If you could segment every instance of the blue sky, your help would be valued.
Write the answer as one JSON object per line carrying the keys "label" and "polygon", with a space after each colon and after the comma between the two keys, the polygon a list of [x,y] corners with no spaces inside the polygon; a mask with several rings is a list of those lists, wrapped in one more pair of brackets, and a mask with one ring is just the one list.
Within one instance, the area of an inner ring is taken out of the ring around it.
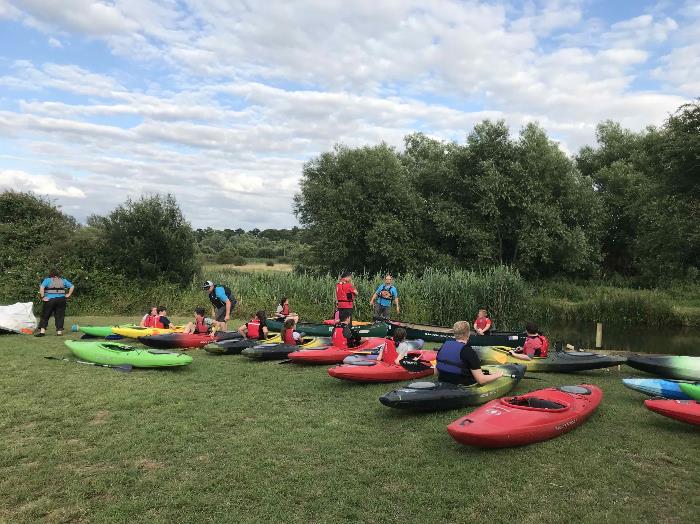
{"label": "blue sky", "polygon": [[504,119],[515,133],[527,122],[538,121],[569,155],[594,141],[596,124],[611,118],[634,130],[660,123],[678,106],[700,94],[700,2],[662,1],[535,0],[530,2],[385,0],[381,2],[339,0],[253,3],[231,0],[61,0],[0,0],[0,189],[15,188],[46,194],[79,219],[106,212],[127,198],[157,192],[175,194],[192,225],[222,228],[285,227],[296,224],[290,199],[297,189],[303,162],[341,142],[353,146],[386,142],[401,148],[403,136],[417,130],[441,139],[462,142],[475,123],[487,118]]}

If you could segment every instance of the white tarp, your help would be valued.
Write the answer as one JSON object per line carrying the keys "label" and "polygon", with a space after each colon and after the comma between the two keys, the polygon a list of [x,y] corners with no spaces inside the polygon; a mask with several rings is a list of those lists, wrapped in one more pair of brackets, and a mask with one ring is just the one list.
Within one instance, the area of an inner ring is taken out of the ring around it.
{"label": "white tarp", "polygon": [[33,313],[33,302],[19,303],[6,306],[0,306],[0,330],[12,331],[19,333],[24,329],[32,331],[36,329],[37,325],[37,320]]}

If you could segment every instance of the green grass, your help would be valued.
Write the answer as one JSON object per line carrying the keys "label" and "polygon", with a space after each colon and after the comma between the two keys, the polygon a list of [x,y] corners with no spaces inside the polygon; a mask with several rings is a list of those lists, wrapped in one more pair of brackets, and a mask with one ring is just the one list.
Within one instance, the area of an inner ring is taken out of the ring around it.
{"label": "green grass", "polygon": [[[600,408],[588,423],[561,438],[523,448],[487,451],[458,446],[445,431],[446,425],[468,410],[422,415],[398,413],[381,406],[376,398],[393,385],[354,385],[331,379],[322,367],[304,367],[255,362],[238,356],[212,356],[197,350],[191,367],[175,370],[135,370],[128,375],[107,369],[42,359],[46,355],[70,355],[51,328],[46,338],[0,335],[3,407],[0,411],[0,522],[180,522],[207,521],[256,522],[427,522],[515,521],[522,522],[689,522],[697,519],[700,457],[697,428],[663,418],[644,409],[641,396],[623,388],[619,377],[633,375],[631,368],[570,376],[539,374],[545,381],[523,380],[516,392],[559,384],[588,382],[600,385],[606,394]],[[72,318],[72,322],[112,324],[131,318]]]}

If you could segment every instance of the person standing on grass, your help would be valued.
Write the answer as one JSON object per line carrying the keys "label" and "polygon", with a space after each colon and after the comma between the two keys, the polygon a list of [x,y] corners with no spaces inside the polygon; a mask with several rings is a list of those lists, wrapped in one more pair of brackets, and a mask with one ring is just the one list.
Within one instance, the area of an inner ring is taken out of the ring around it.
{"label": "person standing on grass", "polygon": [[352,277],[352,273],[348,272],[343,272],[340,277],[339,281],[336,285],[336,295],[338,318],[339,320],[345,316],[349,324],[352,325],[352,317],[354,305],[354,301],[357,294],[357,291],[351,281]]}
{"label": "person standing on grass", "polygon": [[370,299],[370,305],[374,307],[374,317],[388,320],[390,317],[391,305],[393,300],[396,307],[396,311],[397,315],[400,314],[400,309],[397,289],[393,284],[393,278],[389,273],[384,277],[384,281],[377,289]]}
{"label": "person standing on grass", "polygon": [[54,269],[49,272],[49,276],[42,281],[40,285],[39,292],[43,305],[39,327],[39,331],[34,335],[40,337],[45,335],[49,319],[53,314],[56,328],[56,335],[61,336],[63,332],[67,299],[70,298],[74,290],[74,285],[68,280],[62,277],[60,271]]}
{"label": "person standing on grass", "polygon": [[208,291],[210,301],[212,305],[212,316],[219,324],[220,331],[227,331],[227,322],[230,320],[231,314],[235,307],[236,301],[231,291],[228,287],[221,284],[216,284],[212,281],[207,280],[203,285],[203,289]]}
{"label": "person standing on grass", "polygon": [[487,375],[482,371],[479,357],[469,343],[470,331],[469,323],[465,321],[460,321],[454,324],[453,329],[455,339],[444,342],[438,351],[437,356],[436,372],[440,381],[464,385],[472,385],[477,383],[483,385],[494,381],[503,376],[503,372],[497,371]]}

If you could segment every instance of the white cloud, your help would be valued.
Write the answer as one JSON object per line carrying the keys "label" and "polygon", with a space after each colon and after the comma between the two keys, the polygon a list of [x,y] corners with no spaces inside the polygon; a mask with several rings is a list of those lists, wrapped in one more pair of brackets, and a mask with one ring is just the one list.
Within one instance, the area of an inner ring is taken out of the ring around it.
{"label": "white cloud", "polygon": [[85,198],[85,194],[82,190],[75,186],[65,185],[64,181],[57,180],[53,177],[46,175],[35,175],[19,170],[0,170],[0,188],[7,190],[31,191],[40,194],[59,197],[78,198]]}
{"label": "white cloud", "polygon": [[51,47],[56,48],[62,48],[63,46],[61,42],[57,39],[53,37],[52,37],[48,39],[48,43]]}

